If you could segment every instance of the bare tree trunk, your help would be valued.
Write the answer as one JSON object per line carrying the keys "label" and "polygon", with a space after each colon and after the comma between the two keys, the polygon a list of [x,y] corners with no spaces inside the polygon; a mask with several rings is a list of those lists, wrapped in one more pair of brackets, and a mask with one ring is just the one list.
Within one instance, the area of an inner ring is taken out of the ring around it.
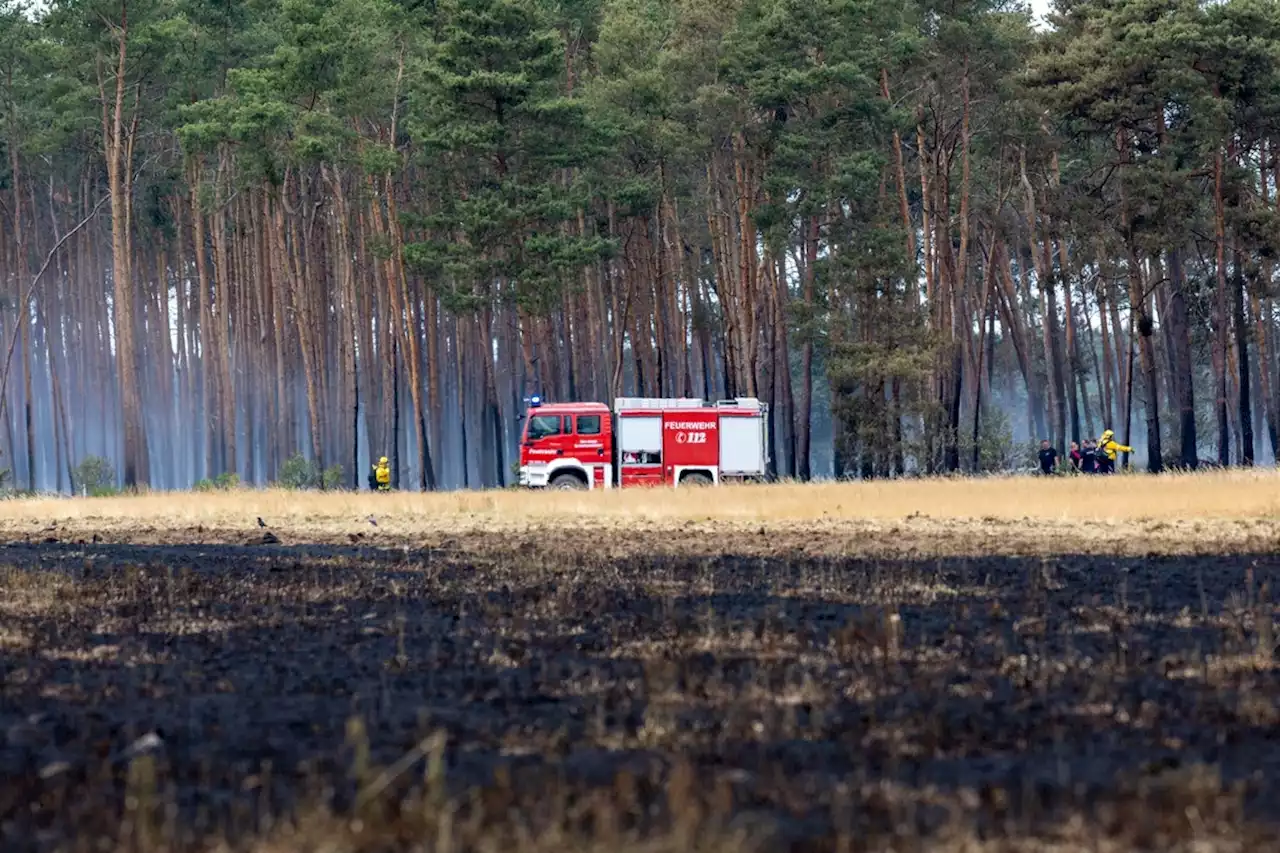
{"label": "bare tree trunk", "polygon": [[[1071,441],[1080,442],[1080,403],[1077,394],[1076,378],[1081,373],[1078,355],[1075,321],[1070,282],[1073,268],[1066,248],[1055,226],[1047,227],[1046,240],[1052,235],[1058,259],[1059,277],[1062,283],[1065,339],[1065,354],[1063,366],[1070,417]],[[1051,155],[1051,186],[1055,192],[1061,184],[1059,155],[1054,150]]]}
{"label": "bare tree trunk", "polygon": [[1043,338],[1046,369],[1048,373],[1049,399],[1054,420],[1052,442],[1060,449],[1065,445],[1067,420],[1065,368],[1058,324],[1054,277],[1047,225],[1041,239],[1041,252],[1037,255],[1034,248],[1040,231],[1034,191],[1027,172],[1025,148],[1020,153],[1020,173],[1025,196],[1025,214],[1027,226],[1027,246],[1023,257],[1032,263],[1023,266],[1034,266],[1040,295],[1043,318]]}
{"label": "bare tree trunk", "polygon": [[1218,463],[1223,466],[1230,465],[1229,442],[1229,428],[1227,394],[1227,366],[1226,247],[1224,197],[1223,190],[1223,155],[1220,149],[1214,156],[1214,195],[1216,254],[1216,284],[1213,316],[1214,334],[1213,365],[1216,387],[1215,409],[1218,423]]}
{"label": "bare tree trunk", "polygon": [[1055,238],[1063,296],[1065,347],[1063,366],[1066,380],[1071,440],[1078,443],[1081,441],[1080,423],[1080,403],[1077,391],[1076,377],[1080,373],[1077,358],[1077,350],[1074,313],[1071,295],[1070,274],[1067,254],[1060,239]]}
{"label": "bare tree trunk", "polygon": [[499,487],[505,486],[507,481],[505,440],[502,426],[500,405],[497,392],[493,353],[492,312],[490,305],[487,300],[479,318],[482,328],[477,335],[482,366],[483,388],[486,425],[490,432],[495,473],[492,483]]}
{"label": "bare tree trunk", "polygon": [[[916,238],[914,226],[911,218],[906,186],[906,177],[901,135],[896,127],[893,132],[892,144],[894,156],[894,169],[900,217],[904,235],[908,267],[912,273],[909,283],[909,300],[913,307],[919,305]],[[881,90],[886,103],[892,103],[889,86],[887,68],[881,68]]]}
{"label": "bare tree trunk", "polygon": [[1180,462],[1183,467],[1190,469],[1198,468],[1197,431],[1195,418],[1194,377],[1190,345],[1190,333],[1188,313],[1184,295],[1186,284],[1181,251],[1175,248],[1168,250],[1169,295],[1169,329],[1173,344],[1172,362],[1177,376],[1177,386],[1181,441]]}
{"label": "bare tree trunk", "polygon": [[[797,414],[796,456],[797,462],[797,477],[802,481],[808,481],[812,478],[811,465],[811,445],[813,378],[813,361],[814,349],[812,328],[806,328],[800,361],[801,383],[800,401]],[[815,273],[817,261],[820,226],[818,216],[812,215],[807,219],[804,245],[803,290],[806,324],[812,326],[813,320],[811,316],[815,303]]]}
{"label": "bare tree trunk", "polygon": [[[41,309],[40,318],[45,331],[46,351],[50,373],[52,397],[51,414],[58,434],[54,441],[61,450],[55,463],[58,476],[57,488],[61,488],[61,477],[65,470],[70,493],[74,494],[75,490],[72,436],[66,410],[59,360],[66,364],[65,334],[63,325],[64,317],[75,313],[67,311],[61,285],[67,282],[65,255],[58,253],[58,303],[51,312],[47,300],[40,300]],[[49,195],[50,221],[56,246],[63,241],[53,200],[53,181],[50,177]],[[50,314],[57,318],[56,322],[50,323]]]}
{"label": "bare tree trunk", "polygon": [[[1098,415],[1100,421],[1107,421],[1104,392],[1104,375],[1098,350],[1099,342],[1089,318],[1088,292],[1085,286],[1085,270],[1082,268],[1079,283],[1079,290],[1081,313],[1084,323],[1086,343],[1098,387]],[[1089,404],[1086,378],[1082,370],[1080,377],[1081,396],[1085,401],[1085,420],[1086,438],[1097,434],[1101,427],[1095,429]]]}
{"label": "bare tree trunk", "polygon": [[1237,243],[1233,252],[1234,272],[1232,288],[1234,299],[1234,320],[1239,378],[1239,419],[1242,449],[1240,463],[1243,467],[1252,467],[1254,463],[1254,442],[1250,379],[1250,369],[1247,340],[1248,331],[1245,314],[1245,278],[1243,272],[1240,247]]}
{"label": "bare tree trunk", "polygon": [[[275,252],[283,265],[283,286],[288,294],[290,306],[293,310],[304,379],[312,460],[318,470],[323,471],[325,464],[323,449],[317,376],[311,337],[314,331],[309,303],[303,290],[302,271],[297,258],[297,235],[295,229],[286,229],[284,195],[288,193],[289,182],[287,179],[278,196],[271,205],[275,245]],[[290,231],[294,231],[293,240],[290,240]]]}
{"label": "bare tree trunk", "polygon": [[[18,282],[27,278],[31,273],[28,247],[22,225],[22,173],[20,168],[16,130],[14,126],[15,119],[11,117],[10,161],[12,186],[12,223],[14,231],[16,257],[12,266],[14,271],[15,295],[22,287]],[[36,459],[36,447],[33,412],[33,397],[31,364],[32,350],[29,321],[19,321],[21,339],[24,398],[23,413],[26,439],[27,491],[34,492],[37,488]],[[19,301],[16,309],[29,314],[30,306]],[[11,90],[12,80],[10,76],[9,85]],[[16,483],[16,470],[14,476]]]}
{"label": "bare tree trunk", "polygon": [[994,324],[994,312],[992,308],[992,296],[995,266],[994,261],[994,252],[988,252],[984,266],[983,287],[979,320],[979,337],[974,354],[976,362],[973,369],[972,428],[971,470],[977,473],[981,468],[980,443],[983,379],[983,372],[989,323]]}
{"label": "bare tree trunk", "polygon": [[157,453],[164,462],[157,478],[162,486],[177,487],[174,477],[174,446],[175,426],[172,420],[174,384],[173,368],[175,360],[170,325],[167,276],[169,267],[167,253],[162,246],[155,251],[156,286],[154,306],[155,318],[152,345],[154,354],[152,359],[158,380],[154,389],[164,404],[157,409],[156,422],[162,433],[162,447],[157,448]]}
{"label": "bare tree trunk", "polygon": [[1119,421],[1121,402],[1121,395],[1127,393],[1125,389],[1132,387],[1131,375],[1132,361],[1128,356],[1133,329],[1126,329],[1121,322],[1117,300],[1109,297],[1108,308],[1112,337],[1113,361],[1115,368],[1115,418]]}
{"label": "bare tree trunk", "polygon": [[106,76],[99,62],[98,79],[102,107],[103,145],[107,166],[112,222],[113,298],[117,374],[119,378],[124,437],[123,481],[126,488],[132,489],[150,482],[146,440],[137,371],[134,319],[134,287],[130,265],[129,226],[130,204],[127,175],[133,136],[137,121],[137,104],[127,142],[125,137],[126,79],[129,33],[127,0],[121,0],[119,19],[112,27],[118,47],[115,72],[114,98],[109,99],[106,92]]}
{"label": "bare tree trunk", "polygon": [[[1268,439],[1273,461],[1280,461],[1280,426],[1277,422],[1277,413],[1272,382],[1271,308],[1272,298],[1266,285],[1272,281],[1274,266],[1270,259],[1264,259],[1261,266],[1260,280],[1251,295],[1258,352],[1259,381]],[[1261,200],[1264,207],[1269,207],[1271,203],[1267,165],[1269,156],[1277,156],[1275,149],[1264,142],[1260,159],[1259,180]]]}
{"label": "bare tree trunk", "polygon": [[[290,273],[290,283],[293,296],[293,305],[297,318],[298,344],[302,357],[312,455],[317,471],[322,473],[327,465],[324,449],[323,411],[320,404],[321,394],[320,360],[318,356],[317,337],[318,329],[308,292],[308,280],[302,255],[304,242],[296,217],[292,217],[295,226],[290,230],[292,239],[285,243],[286,260]],[[284,226],[283,204],[277,213],[279,224]],[[305,198],[299,198],[300,204],[305,202]]]}
{"label": "bare tree trunk", "polygon": [[458,418],[458,432],[460,444],[461,485],[464,489],[470,487],[472,481],[470,475],[468,445],[467,395],[466,390],[467,384],[463,366],[464,353],[469,351],[469,344],[466,339],[467,325],[455,315],[453,319],[454,333],[454,358],[456,375]]}
{"label": "bare tree trunk", "polygon": [[[38,486],[36,474],[36,445],[34,423],[32,375],[31,362],[33,357],[30,331],[31,321],[21,323],[21,333],[23,356],[23,415],[24,419],[28,491],[35,492]],[[23,310],[29,310],[29,306],[23,306]]]}
{"label": "bare tree trunk", "polygon": [[1101,430],[1112,428],[1116,420],[1122,387],[1119,382],[1117,359],[1119,329],[1111,323],[1113,307],[1112,289],[1107,266],[1099,263],[1099,280],[1095,292],[1098,310],[1100,358],[1098,370],[1102,397]]}
{"label": "bare tree trunk", "polygon": [[[1147,394],[1146,406],[1147,418],[1148,467],[1150,473],[1159,473],[1163,468],[1159,419],[1159,387],[1151,336],[1151,321],[1146,308],[1146,297],[1137,247],[1133,232],[1126,185],[1127,173],[1122,167],[1129,163],[1129,147],[1127,138],[1122,131],[1119,135],[1119,147],[1121,152],[1122,172],[1120,179],[1121,226],[1128,251],[1128,270],[1131,311],[1131,331],[1137,329]],[[1128,386],[1132,386],[1131,367],[1127,372]],[[1126,444],[1129,438],[1126,427]]]}
{"label": "bare tree trunk", "polygon": [[1030,334],[1018,305],[1016,287],[1013,277],[1007,250],[1003,242],[997,241],[993,246],[991,263],[997,271],[997,306],[1002,312],[1002,320],[1012,340],[1020,372],[1026,387],[1028,403],[1028,429],[1033,438],[1044,436],[1046,431],[1043,400],[1037,383],[1031,358]]}

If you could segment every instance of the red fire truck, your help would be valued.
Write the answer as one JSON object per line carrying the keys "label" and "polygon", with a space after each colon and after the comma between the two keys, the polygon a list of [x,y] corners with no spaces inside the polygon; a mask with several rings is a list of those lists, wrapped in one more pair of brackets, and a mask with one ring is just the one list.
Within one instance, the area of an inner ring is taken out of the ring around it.
{"label": "red fire truck", "polygon": [[698,486],[765,478],[768,459],[767,407],[754,397],[712,402],[694,398],[618,398],[612,411],[603,403],[544,403],[535,397],[530,400],[521,445],[519,484],[533,488],[588,489],[641,486]]}

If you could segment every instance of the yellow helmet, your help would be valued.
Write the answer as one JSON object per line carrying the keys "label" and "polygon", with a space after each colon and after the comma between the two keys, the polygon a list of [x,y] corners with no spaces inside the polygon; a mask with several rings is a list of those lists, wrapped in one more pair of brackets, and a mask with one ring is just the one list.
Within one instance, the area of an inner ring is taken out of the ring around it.
{"label": "yellow helmet", "polygon": [[384,456],[379,459],[379,464],[384,465],[388,464],[388,458]]}
{"label": "yellow helmet", "polygon": [[1102,441],[1106,441],[1114,436],[1113,430],[1108,429],[1103,432],[1101,437]]}

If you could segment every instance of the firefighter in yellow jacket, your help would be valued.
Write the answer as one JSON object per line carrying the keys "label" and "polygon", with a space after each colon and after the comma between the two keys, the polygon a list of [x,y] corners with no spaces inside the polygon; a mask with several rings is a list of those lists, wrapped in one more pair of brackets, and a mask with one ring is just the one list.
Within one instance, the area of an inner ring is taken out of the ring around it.
{"label": "firefighter in yellow jacket", "polygon": [[391,474],[387,457],[383,456],[374,468],[374,479],[376,483],[376,489],[379,491],[390,491],[391,487]]}
{"label": "firefighter in yellow jacket", "polygon": [[1132,447],[1122,445],[1115,441],[1113,430],[1107,429],[1103,433],[1098,443],[1097,451],[1099,459],[1099,473],[1114,474],[1117,454],[1121,452],[1132,452]]}

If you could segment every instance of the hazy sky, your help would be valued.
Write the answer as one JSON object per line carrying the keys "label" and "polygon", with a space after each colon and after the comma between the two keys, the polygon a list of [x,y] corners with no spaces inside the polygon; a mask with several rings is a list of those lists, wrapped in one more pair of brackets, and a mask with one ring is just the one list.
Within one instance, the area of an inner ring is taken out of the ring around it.
{"label": "hazy sky", "polygon": [[1038,18],[1042,17],[1048,10],[1052,0],[1028,0],[1035,16]]}

